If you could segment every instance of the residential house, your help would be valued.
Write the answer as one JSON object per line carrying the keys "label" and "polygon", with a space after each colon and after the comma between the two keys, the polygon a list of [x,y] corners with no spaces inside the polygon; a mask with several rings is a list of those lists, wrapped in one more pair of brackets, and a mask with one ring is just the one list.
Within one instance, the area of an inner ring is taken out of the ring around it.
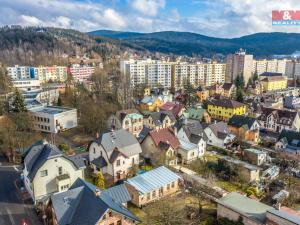
{"label": "residential house", "polygon": [[219,158],[219,162],[227,164],[227,165],[236,167],[236,170],[239,175],[244,181],[249,183],[251,182],[255,182],[260,180],[260,173],[261,169],[258,167],[254,165],[247,163],[243,161],[239,160],[226,156]]}
{"label": "residential house", "polygon": [[284,109],[280,109],[270,108],[263,107],[262,109],[261,107],[261,113],[259,117],[258,116],[258,120],[262,128],[275,132],[280,132],[285,129],[288,130],[300,131],[300,119],[299,114],[298,112]]}
{"label": "residential house", "polygon": [[132,198],[131,202],[139,207],[141,207],[149,203],[160,199],[164,197],[175,193],[180,190],[179,183],[181,179],[180,176],[163,166],[157,168],[136,176],[125,181],[125,183]]}
{"label": "residential house", "polygon": [[234,115],[229,119],[228,124],[228,128],[232,133],[236,135],[239,140],[245,141],[249,141],[257,143],[259,140],[259,131],[260,125],[258,121],[254,118],[248,116],[242,115]]}
{"label": "residential house", "polygon": [[179,153],[177,153],[179,161],[183,164],[188,164],[193,161],[199,158],[198,146],[197,145],[193,143],[187,142],[184,141],[179,139],[180,144],[177,151]]}
{"label": "residential house", "polygon": [[176,118],[180,117],[184,111],[184,107],[181,103],[173,102],[166,102],[166,103],[159,107],[160,111],[164,111],[171,112],[174,116]]}
{"label": "residential house", "polygon": [[278,151],[282,151],[289,154],[298,156],[299,155],[300,157],[300,132],[293,131],[289,130],[283,130],[280,134],[275,145],[275,149]]}
{"label": "residential house", "polygon": [[194,157],[201,157],[205,154],[206,148],[207,138],[205,133],[200,122],[196,121],[188,120],[178,129],[177,135],[178,139],[186,143],[187,144],[181,145],[181,146],[183,150],[188,150],[182,146],[186,146],[190,147],[187,149],[194,149],[194,145],[196,145],[197,153]]}
{"label": "residential house", "polygon": [[218,219],[225,218],[235,222],[242,220],[243,225],[299,225],[300,223],[299,214],[295,211],[289,208],[283,207],[276,209],[272,207],[260,202],[247,197],[236,192],[232,192],[223,197],[216,202],[218,203],[217,210],[217,215]]}
{"label": "residential house", "polygon": [[124,206],[119,202],[121,195],[117,198],[112,197],[109,191],[100,190],[95,186],[79,178],[67,191],[60,193],[54,194],[51,198],[50,206],[52,214],[52,221],[54,225],[67,225],[71,224],[82,225],[92,224],[99,225],[111,224],[118,225],[129,225],[136,224],[141,221]]}
{"label": "residential house", "polygon": [[183,112],[183,116],[187,119],[196,120],[200,122],[211,123],[211,118],[209,114],[208,115],[207,110],[200,107],[189,107],[188,109]]}
{"label": "residential house", "polygon": [[142,130],[143,128],[143,115],[142,115],[135,109],[127,109],[129,110],[125,110],[117,111],[115,115],[111,115],[108,119],[108,127],[111,129],[123,129],[128,131],[137,137]]}
{"label": "residential house", "polygon": [[56,146],[49,143],[45,141],[39,141],[32,145],[29,149],[24,160],[24,168],[23,170],[25,187],[35,203],[42,201],[47,201],[50,195],[54,193],[61,192],[66,190],[79,178],[84,178],[84,173],[85,165],[81,157],[77,156],[70,157],[63,154]]}
{"label": "residential house", "polygon": [[236,101],[228,99],[212,99],[208,101],[208,112],[214,120],[215,119],[227,121],[234,115],[245,115],[247,111],[246,110],[246,105]]}
{"label": "residential house", "polygon": [[139,155],[142,151],[141,147],[138,141],[132,134],[125,130],[121,129],[115,131],[104,133],[98,138],[90,144],[89,151],[89,160],[95,172],[100,171],[105,175],[107,179],[111,180],[112,182],[116,182],[125,178],[132,170],[136,165],[139,165]]}
{"label": "residential house", "polygon": [[176,165],[177,163],[177,157],[176,159],[177,150],[180,144],[178,139],[170,129],[166,128],[163,129],[151,131],[147,137],[143,140],[141,144],[144,158],[151,159],[151,160],[153,164],[157,164]]}
{"label": "residential house", "polygon": [[155,112],[151,113],[148,117],[144,119],[144,125],[149,128],[152,129],[158,130],[159,129],[168,128],[174,125],[176,121],[176,119],[172,112],[165,111],[161,111],[159,112]]}
{"label": "residential house", "polygon": [[222,122],[216,122],[218,123],[211,124],[203,130],[207,138],[207,144],[218,147],[223,148],[227,148],[225,147],[229,145],[235,140],[236,136],[233,134],[232,134],[228,128],[226,123]]}
{"label": "residential house", "polygon": [[300,97],[292,96],[287,96],[285,97],[284,98],[284,107],[290,109],[300,109]]}
{"label": "residential house", "polygon": [[263,91],[267,92],[269,91],[273,91],[285,89],[287,88],[287,82],[288,80],[286,76],[284,76],[280,73],[270,73],[266,72],[262,74],[261,74],[259,78],[261,84],[263,88]]}
{"label": "residential house", "polygon": [[247,149],[244,149],[243,152],[243,159],[247,161],[252,164],[254,164],[258,166],[260,166],[266,162],[267,158],[267,153],[260,150],[255,149],[251,148]]}
{"label": "residential house", "polygon": [[196,95],[198,98],[200,102],[204,102],[209,96],[209,90],[206,89],[200,86],[197,88]]}
{"label": "residential house", "polygon": [[160,106],[163,105],[163,102],[161,98],[152,96],[145,96],[141,101],[139,107],[141,111],[145,111],[152,112],[157,111]]}
{"label": "residential house", "polygon": [[224,91],[222,87],[222,85],[218,84],[214,84],[214,85],[207,87],[207,89],[209,92],[209,96],[212,96],[216,94],[223,95]]}
{"label": "residential house", "polygon": [[223,95],[228,98],[231,98],[235,96],[236,94],[236,86],[232,83],[224,83],[222,86],[223,91]]}

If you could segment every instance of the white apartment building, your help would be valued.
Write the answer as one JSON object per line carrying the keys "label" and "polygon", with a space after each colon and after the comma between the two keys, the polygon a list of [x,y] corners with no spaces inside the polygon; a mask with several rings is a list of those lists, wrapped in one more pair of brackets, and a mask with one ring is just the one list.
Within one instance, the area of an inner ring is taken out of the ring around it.
{"label": "white apartment building", "polygon": [[77,110],[75,109],[63,107],[47,106],[39,106],[29,109],[33,114],[34,124],[34,128],[43,132],[54,133],[55,133],[76,127],[77,125]]}
{"label": "white apartment building", "polygon": [[151,87],[162,86],[166,88],[171,88],[180,89],[188,82],[194,86],[202,85],[206,86],[210,86],[217,83],[224,83],[225,81],[226,64],[219,63],[215,62],[209,63],[194,63],[174,62],[158,61],[149,59],[145,60],[132,60],[121,61],[120,67],[122,72],[130,76],[131,80],[133,86],[141,84],[145,84]]}
{"label": "white apartment building", "polygon": [[252,75],[253,67],[253,55],[249,55],[242,49],[234,54],[232,54],[228,55],[226,59],[226,75],[225,82],[230,83],[234,82],[237,76],[243,75],[245,84],[246,86],[249,80],[249,79]]}
{"label": "white apartment building", "polygon": [[[259,75],[265,72],[268,72],[281,73],[288,76],[289,73],[293,74],[293,65],[292,61],[284,59],[280,60],[276,59],[269,60],[265,59],[261,60],[253,60],[253,73],[257,73],[257,75]],[[291,62],[291,68],[289,68],[290,64]]]}
{"label": "white apartment building", "polygon": [[12,67],[7,67],[7,71],[9,76],[10,76],[12,80],[29,79],[31,78],[30,73],[30,67],[26,66],[20,66],[16,65]]}
{"label": "white apartment building", "polygon": [[25,90],[39,89],[41,87],[40,82],[38,79],[14,79],[13,78],[12,83],[14,87],[19,89],[22,90],[27,91]]}
{"label": "white apartment building", "polygon": [[300,76],[300,62],[298,62],[294,64],[294,77]]}

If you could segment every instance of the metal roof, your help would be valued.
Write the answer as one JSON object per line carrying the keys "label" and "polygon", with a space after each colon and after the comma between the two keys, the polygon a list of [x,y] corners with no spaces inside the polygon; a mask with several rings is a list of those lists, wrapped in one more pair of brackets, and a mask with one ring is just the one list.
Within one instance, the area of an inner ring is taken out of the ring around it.
{"label": "metal roof", "polygon": [[268,210],[266,210],[270,213],[282,218],[298,225],[300,225],[300,217],[295,215],[293,215],[289,213],[282,210],[270,209]]}
{"label": "metal roof", "polygon": [[119,184],[121,185],[114,186],[107,189],[102,192],[105,193],[109,195],[111,197],[116,201],[122,203],[126,203],[130,201],[131,201],[131,196],[125,184]]}
{"label": "metal roof", "polygon": [[126,183],[130,184],[132,186],[142,194],[148,193],[161,187],[171,183],[182,178],[175,173],[163,166],[157,168],[144,173],[127,180]]}

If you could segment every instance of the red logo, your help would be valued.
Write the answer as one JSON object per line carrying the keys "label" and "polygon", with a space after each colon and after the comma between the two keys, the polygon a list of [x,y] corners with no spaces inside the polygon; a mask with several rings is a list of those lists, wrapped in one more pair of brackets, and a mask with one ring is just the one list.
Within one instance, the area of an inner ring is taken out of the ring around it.
{"label": "red logo", "polygon": [[273,10],[272,13],[272,19],[273,21],[280,20],[286,20],[284,21],[293,20],[300,20],[300,10]]}

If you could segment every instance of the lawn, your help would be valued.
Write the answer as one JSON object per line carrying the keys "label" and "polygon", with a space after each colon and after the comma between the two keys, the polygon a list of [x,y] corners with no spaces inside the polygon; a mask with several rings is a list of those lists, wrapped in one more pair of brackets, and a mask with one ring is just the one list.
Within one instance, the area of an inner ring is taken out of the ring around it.
{"label": "lawn", "polygon": [[229,192],[233,192],[239,190],[240,188],[239,186],[233,183],[228,181],[218,180],[217,182],[216,180],[216,185],[221,188]]}
{"label": "lawn", "polygon": [[168,212],[170,212],[172,218],[172,213],[178,215],[180,214],[180,220],[182,220],[182,224],[198,224],[206,221],[207,220],[214,220],[216,213],[216,204],[209,201],[205,199],[201,199],[202,213],[198,216],[192,219],[188,218],[187,215],[188,212],[198,212],[198,208],[199,202],[198,198],[188,193],[181,193],[174,196],[167,197],[160,200],[156,202],[151,203],[141,209],[131,204],[128,205],[128,209],[141,219],[142,222],[141,225],[153,224],[153,220],[159,216],[159,214],[162,210],[162,205],[167,206],[165,207],[170,208]]}

